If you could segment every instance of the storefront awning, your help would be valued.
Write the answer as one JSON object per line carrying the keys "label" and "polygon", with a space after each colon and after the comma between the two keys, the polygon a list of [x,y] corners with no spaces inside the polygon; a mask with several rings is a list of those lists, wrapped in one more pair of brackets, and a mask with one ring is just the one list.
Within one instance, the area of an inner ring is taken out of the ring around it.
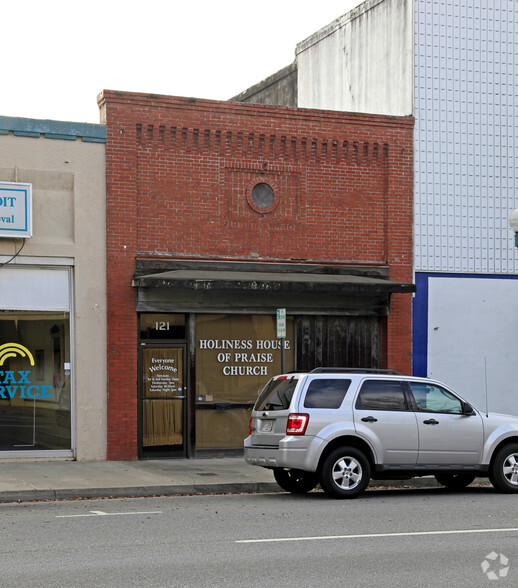
{"label": "storefront awning", "polygon": [[[281,265],[282,271],[252,271],[250,264],[238,269],[239,264],[219,264],[212,269],[208,263],[195,267],[186,267],[144,274],[146,262],[142,262],[133,278],[132,285],[137,288],[137,310],[151,312],[193,312],[198,311],[215,312],[266,312],[278,307],[284,307],[294,312],[353,314],[387,314],[390,295],[396,293],[411,293],[415,291],[415,284],[391,281],[382,276],[384,270],[363,271],[356,269],[347,274],[342,267],[315,266],[315,273],[311,272],[312,266]],[[305,271],[293,271],[301,267]],[[261,264],[260,269],[265,269],[265,264]],[[272,265],[266,268],[278,268]]]}
{"label": "storefront awning", "polygon": [[290,291],[294,292],[309,291],[322,293],[335,291],[339,292],[372,293],[409,293],[415,291],[415,285],[407,283],[395,282],[383,279],[353,275],[324,275],[314,274],[250,272],[193,270],[178,270],[135,277],[133,281],[133,286],[160,288],[186,288],[194,291],[207,290],[221,290],[260,291],[270,292],[275,291]]}

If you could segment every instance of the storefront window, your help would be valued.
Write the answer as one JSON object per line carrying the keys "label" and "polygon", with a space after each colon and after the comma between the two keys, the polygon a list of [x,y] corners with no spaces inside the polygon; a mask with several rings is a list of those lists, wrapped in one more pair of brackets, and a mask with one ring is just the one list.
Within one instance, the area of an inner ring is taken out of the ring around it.
{"label": "storefront window", "polygon": [[0,311],[0,451],[8,451],[38,449],[71,449],[71,416],[70,351],[69,313],[7,311]]}
{"label": "storefront window", "polygon": [[268,315],[198,315],[196,319],[196,448],[240,448],[248,432],[250,412],[261,390],[270,378],[281,371],[281,345],[284,340],[284,371],[294,369],[293,319],[287,318],[287,336],[285,340],[276,338],[276,317]]}

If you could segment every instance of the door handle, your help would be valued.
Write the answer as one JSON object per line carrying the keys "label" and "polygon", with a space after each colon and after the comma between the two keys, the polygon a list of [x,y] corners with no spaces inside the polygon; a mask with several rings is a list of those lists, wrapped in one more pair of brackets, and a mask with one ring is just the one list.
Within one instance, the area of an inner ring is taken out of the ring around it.
{"label": "door handle", "polygon": [[431,425],[438,425],[439,423],[440,422],[436,420],[432,418],[433,419],[428,419],[423,421],[424,424]]}
{"label": "door handle", "polygon": [[372,423],[377,422],[377,419],[371,416],[366,416],[368,417],[363,417],[361,420],[364,422]]}

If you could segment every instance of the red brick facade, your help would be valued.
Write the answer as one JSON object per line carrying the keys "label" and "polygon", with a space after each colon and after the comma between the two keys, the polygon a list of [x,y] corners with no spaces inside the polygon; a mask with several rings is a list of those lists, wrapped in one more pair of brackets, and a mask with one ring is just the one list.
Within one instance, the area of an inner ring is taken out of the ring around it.
{"label": "red brick facade", "polygon": [[[137,320],[134,289],[131,284],[136,258],[246,261],[389,266],[391,281],[412,282],[412,150],[413,118],[309,110],[105,91],[101,100],[107,127],[108,389],[108,459],[136,459],[137,452]],[[391,298],[384,348],[388,367],[411,373],[411,295],[394,293]],[[250,190],[259,179],[274,187],[275,199],[267,210],[255,209]]]}

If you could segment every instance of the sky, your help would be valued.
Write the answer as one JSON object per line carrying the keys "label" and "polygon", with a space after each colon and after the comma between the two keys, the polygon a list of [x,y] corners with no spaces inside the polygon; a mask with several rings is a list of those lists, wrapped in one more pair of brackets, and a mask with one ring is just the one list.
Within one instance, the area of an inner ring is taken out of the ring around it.
{"label": "sky", "polygon": [[15,0],[2,5],[0,42],[3,70],[0,95],[0,115],[79,122],[99,123],[97,96],[103,89],[143,92],[221,100],[227,100],[294,61],[296,45],[361,2],[357,0],[263,0],[259,2],[232,0],[218,2],[174,0]]}

